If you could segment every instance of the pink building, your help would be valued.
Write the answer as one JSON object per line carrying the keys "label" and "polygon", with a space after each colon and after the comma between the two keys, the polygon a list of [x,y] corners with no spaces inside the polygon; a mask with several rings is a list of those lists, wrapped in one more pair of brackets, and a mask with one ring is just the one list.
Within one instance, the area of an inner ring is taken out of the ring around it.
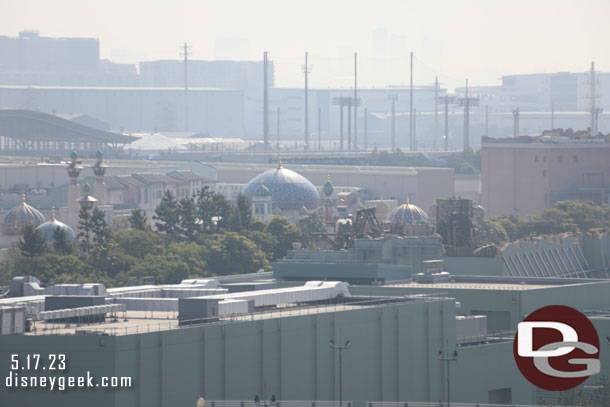
{"label": "pink building", "polygon": [[586,132],[556,131],[546,132],[541,136],[497,139],[482,137],[482,204],[489,215],[517,214],[521,216],[536,215],[556,202],[563,200],[574,200],[593,201],[599,204],[610,202],[610,136],[591,138]]}

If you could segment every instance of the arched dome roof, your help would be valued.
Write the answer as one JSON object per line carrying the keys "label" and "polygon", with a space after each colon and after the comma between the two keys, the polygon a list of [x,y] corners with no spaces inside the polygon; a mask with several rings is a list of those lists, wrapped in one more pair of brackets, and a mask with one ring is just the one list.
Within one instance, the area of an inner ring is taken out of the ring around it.
{"label": "arched dome roof", "polygon": [[22,234],[25,226],[30,224],[36,227],[44,222],[45,219],[41,212],[29,205],[25,201],[25,194],[22,195],[22,203],[16,207],[12,209],[5,215],[3,224],[4,234],[9,235],[15,235]]}
{"label": "arched dome roof", "polygon": [[277,168],[266,171],[258,175],[248,182],[242,193],[251,200],[259,187],[262,179],[265,187],[270,191],[272,198],[273,206],[283,210],[294,210],[299,211],[303,206],[310,210],[318,208],[320,199],[318,191],[310,181],[301,175],[291,170],[282,167],[280,162]]}
{"label": "arched dome roof", "polygon": [[421,208],[415,205],[408,202],[395,208],[388,216],[388,220],[391,224],[400,226],[401,225],[411,225],[418,224],[427,223],[429,219],[427,215]]}
{"label": "arched dome roof", "polygon": [[54,232],[58,228],[63,229],[69,239],[73,239],[76,237],[75,233],[73,229],[67,225],[57,220],[53,211],[52,219],[39,225],[36,229],[40,231],[46,238],[48,242],[52,242]]}

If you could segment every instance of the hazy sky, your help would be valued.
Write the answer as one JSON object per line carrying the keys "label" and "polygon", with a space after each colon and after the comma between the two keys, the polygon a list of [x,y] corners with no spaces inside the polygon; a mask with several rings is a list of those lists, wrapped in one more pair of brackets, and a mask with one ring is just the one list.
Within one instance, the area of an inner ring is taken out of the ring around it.
{"label": "hazy sky", "polygon": [[192,46],[192,59],[212,59],[232,53],[217,49],[223,38],[234,39],[229,43],[240,44],[237,56],[259,59],[265,49],[277,63],[276,84],[283,86],[302,86],[301,66],[304,51],[309,51],[312,66],[311,85],[320,87],[352,85],[353,51],[359,52],[360,65],[359,82],[364,86],[408,83],[408,53],[415,52],[415,84],[431,84],[437,74],[445,87],[461,86],[467,76],[473,85],[496,84],[502,74],[566,71],[583,72],[594,59],[599,70],[610,71],[610,0],[464,0],[456,1],[368,0],[255,0],[197,0],[0,0],[0,35],[16,36],[22,29],[37,29],[43,36],[96,37],[100,39],[101,57],[120,62],[179,58],[179,45],[186,41]]}

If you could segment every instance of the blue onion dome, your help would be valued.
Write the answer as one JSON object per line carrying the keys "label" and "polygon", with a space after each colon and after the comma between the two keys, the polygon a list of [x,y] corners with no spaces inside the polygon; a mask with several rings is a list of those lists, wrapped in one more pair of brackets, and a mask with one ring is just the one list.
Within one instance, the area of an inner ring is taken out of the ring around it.
{"label": "blue onion dome", "polygon": [[55,216],[55,211],[53,207],[53,210],[51,220],[50,220],[39,225],[36,229],[41,232],[42,235],[45,236],[48,242],[52,242],[54,232],[58,228],[62,229],[66,234],[69,239],[75,239],[76,235],[73,229],[67,225],[57,220]]}
{"label": "blue onion dome", "polygon": [[36,227],[44,222],[45,219],[41,212],[26,203],[24,192],[22,195],[22,203],[18,206],[12,209],[5,215],[3,227],[4,234],[9,235],[18,235],[23,233],[23,230],[26,225],[30,224]]}
{"label": "blue onion dome", "polygon": [[330,175],[328,175],[327,181],[323,186],[323,192],[326,197],[330,197],[333,193],[334,191],[334,187],[331,181],[330,180]]}
{"label": "blue onion dome", "polygon": [[407,200],[407,203],[404,204],[397,207],[389,214],[388,218],[388,222],[396,226],[407,225],[423,224],[428,223],[428,216],[421,208],[416,205],[412,204]]}
{"label": "blue onion dome", "polygon": [[265,187],[270,191],[274,208],[278,208],[283,211],[288,210],[298,211],[304,206],[309,210],[318,209],[320,199],[319,194],[315,186],[307,179],[301,175],[291,170],[282,167],[281,160],[276,169],[271,169],[262,173],[251,179],[243,190],[242,193],[251,200],[255,195],[256,191],[259,187],[262,179]]}
{"label": "blue onion dome", "polygon": [[265,198],[271,196],[271,191],[264,184],[264,180],[261,176],[260,180],[260,184],[256,189],[254,193],[254,196],[258,198]]}

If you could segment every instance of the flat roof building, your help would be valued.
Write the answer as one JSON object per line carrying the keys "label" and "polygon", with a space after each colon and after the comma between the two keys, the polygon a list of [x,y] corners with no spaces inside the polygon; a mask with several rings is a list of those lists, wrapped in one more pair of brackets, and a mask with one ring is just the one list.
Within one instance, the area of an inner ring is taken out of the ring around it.
{"label": "flat roof building", "polygon": [[489,215],[516,214],[522,216],[536,215],[561,200],[572,200],[593,201],[598,204],[610,203],[610,140],[608,136],[592,138],[586,134],[558,131],[545,133],[537,137],[527,137],[494,139],[483,137],[481,153],[482,165],[482,204]]}

